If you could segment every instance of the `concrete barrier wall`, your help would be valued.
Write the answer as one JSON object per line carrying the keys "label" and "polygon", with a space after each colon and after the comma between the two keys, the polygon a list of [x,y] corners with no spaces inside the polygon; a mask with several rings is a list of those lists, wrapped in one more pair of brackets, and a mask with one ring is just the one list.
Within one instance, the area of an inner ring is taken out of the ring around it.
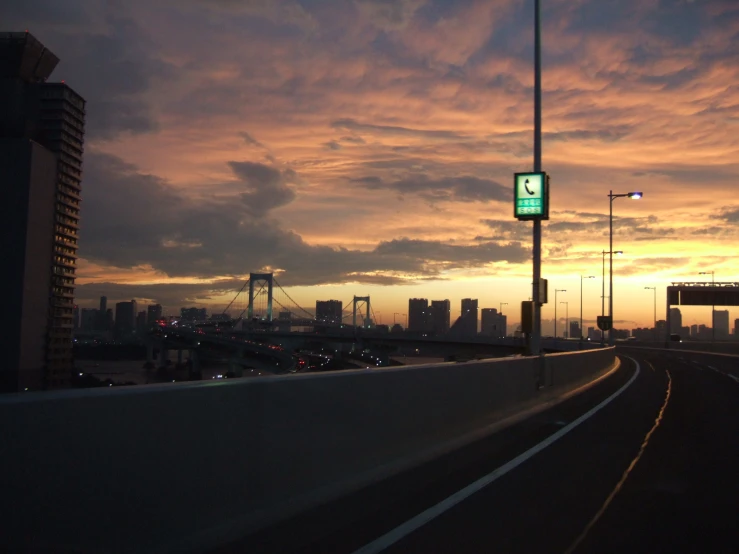
{"label": "concrete barrier wall", "polygon": [[235,538],[260,525],[351,490],[386,475],[455,440],[515,412],[570,389],[607,371],[614,362],[614,348],[546,356],[545,388],[537,389],[541,366],[539,358],[511,358],[462,363],[194,383],[10,395],[0,398],[0,474],[2,478],[0,547],[33,545],[93,552],[158,552],[209,545]]}

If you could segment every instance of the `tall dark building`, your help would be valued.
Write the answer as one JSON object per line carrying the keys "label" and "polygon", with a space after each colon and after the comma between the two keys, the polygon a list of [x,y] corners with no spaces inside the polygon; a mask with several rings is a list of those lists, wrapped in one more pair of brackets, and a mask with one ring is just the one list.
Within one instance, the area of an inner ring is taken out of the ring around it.
{"label": "tall dark building", "polygon": [[137,310],[137,304],[135,300],[128,302],[120,302],[116,303],[115,322],[115,333],[118,338],[124,337],[134,331],[136,326]]}
{"label": "tall dark building", "polygon": [[681,312],[679,308],[670,308],[670,314],[669,312],[670,320],[670,333],[680,333],[682,325],[682,316]]}
{"label": "tall dark building", "polygon": [[429,330],[429,313],[428,300],[424,298],[409,298],[408,317],[408,325],[407,330],[413,332],[424,332]]}
{"label": "tall dark building", "polygon": [[462,331],[465,336],[473,336],[477,335],[478,329],[478,299],[462,299],[461,304],[461,313],[460,317],[463,323],[462,327]]}
{"label": "tall dark building", "polygon": [[569,323],[569,333],[568,338],[581,338],[581,332],[580,328],[579,321],[572,321],[572,319]]}
{"label": "tall dark building", "polygon": [[315,309],[316,321],[320,323],[335,324],[341,324],[342,320],[343,302],[338,300],[324,300],[326,301],[317,300]]}
{"label": "tall dark building", "polygon": [[78,236],[85,112],[85,100],[65,84],[46,81],[60,60],[29,33],[2,32],[0,36],[0,170],[4,197],[0,209],[2,255],[6,263],[6,313],[0,333],[3,339],[4,362],[0,368],[0,390],[16,390],[63,387],[68,385],[73,367],[72,350],[72,333],[74,318],[74,289]]}
{"label": "tall dark building", "polygon": [[181,319],[185,321],[203,321],[207,319],[207,308],[195,308],[197,307],[184,308],[184,307],[180,309]]}
{"label": "tall dark building", "polygon": [[713,320],[714,334],[715,338],[724,340],[728,338],[729,334],[729,310],[717,310],[713,309]]}
{"label": "tall dark building", "polygon": [[162,307],[159,303],[154,305],[147,306],[147,325],[153,325],[156,321],[161,319],[162,315]]}
{"label": "tall dark building", "polygon": [[507,333],[506,329],[507,325],[507,316],[500,314],[496,308],[483,308],[481,311],[481,334],[484,335],[498,338],[505,337]]}
{"label": "tall dark building", "polygon": [[450,301],[448,300],[432,300],[430,309],[431,323],[431,330],[436,335],[444,335],[450,330]]}

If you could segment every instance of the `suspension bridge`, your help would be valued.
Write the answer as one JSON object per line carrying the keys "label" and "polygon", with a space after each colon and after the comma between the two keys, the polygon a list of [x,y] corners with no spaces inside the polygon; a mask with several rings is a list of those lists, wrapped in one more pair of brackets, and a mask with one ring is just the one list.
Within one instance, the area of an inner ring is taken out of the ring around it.
{"label": "suspension bridge", "polygon": [[376,318],[372,308],[370,296],[354,296],[347,301],[318,301],[315,309],[301,307],[283,288],[272,273],[250,273],[249,277],[223,311],[221,316],[230,320],[235,327],[272,327],[289,330],[290,327],[334,327],[349,326],[370,329],[376,327]]}

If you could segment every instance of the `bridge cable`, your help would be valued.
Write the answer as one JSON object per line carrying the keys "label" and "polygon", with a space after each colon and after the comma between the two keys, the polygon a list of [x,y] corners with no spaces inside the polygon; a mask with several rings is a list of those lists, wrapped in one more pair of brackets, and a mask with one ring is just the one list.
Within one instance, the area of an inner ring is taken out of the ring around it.
{"label": "bridge cable", "polygon": [[244,290],[247,285],[248,285],[250,281],[251,280],[247,279],[244,284],[234,298],[223,311],[222,313],[225,314],[231,306],[236,300],[239,296]]}

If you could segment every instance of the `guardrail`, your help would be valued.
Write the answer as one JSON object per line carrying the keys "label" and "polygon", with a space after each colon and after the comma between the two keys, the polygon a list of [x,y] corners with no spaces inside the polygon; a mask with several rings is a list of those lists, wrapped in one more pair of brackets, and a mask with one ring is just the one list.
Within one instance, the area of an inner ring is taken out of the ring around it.
{"label": "guardrail", "polygon": [[204,548],[237,538],[258,527],[356,489],[452,447],[495,422],[575,388],[606,372],[614,363],[614,348],[571,353],[393,368],[205,382],[8,395],[0,398],[0,474],[4,479],[0,501],[0,517],[3,524],[0,547],[34,547],[81,552],[163,552]]}

